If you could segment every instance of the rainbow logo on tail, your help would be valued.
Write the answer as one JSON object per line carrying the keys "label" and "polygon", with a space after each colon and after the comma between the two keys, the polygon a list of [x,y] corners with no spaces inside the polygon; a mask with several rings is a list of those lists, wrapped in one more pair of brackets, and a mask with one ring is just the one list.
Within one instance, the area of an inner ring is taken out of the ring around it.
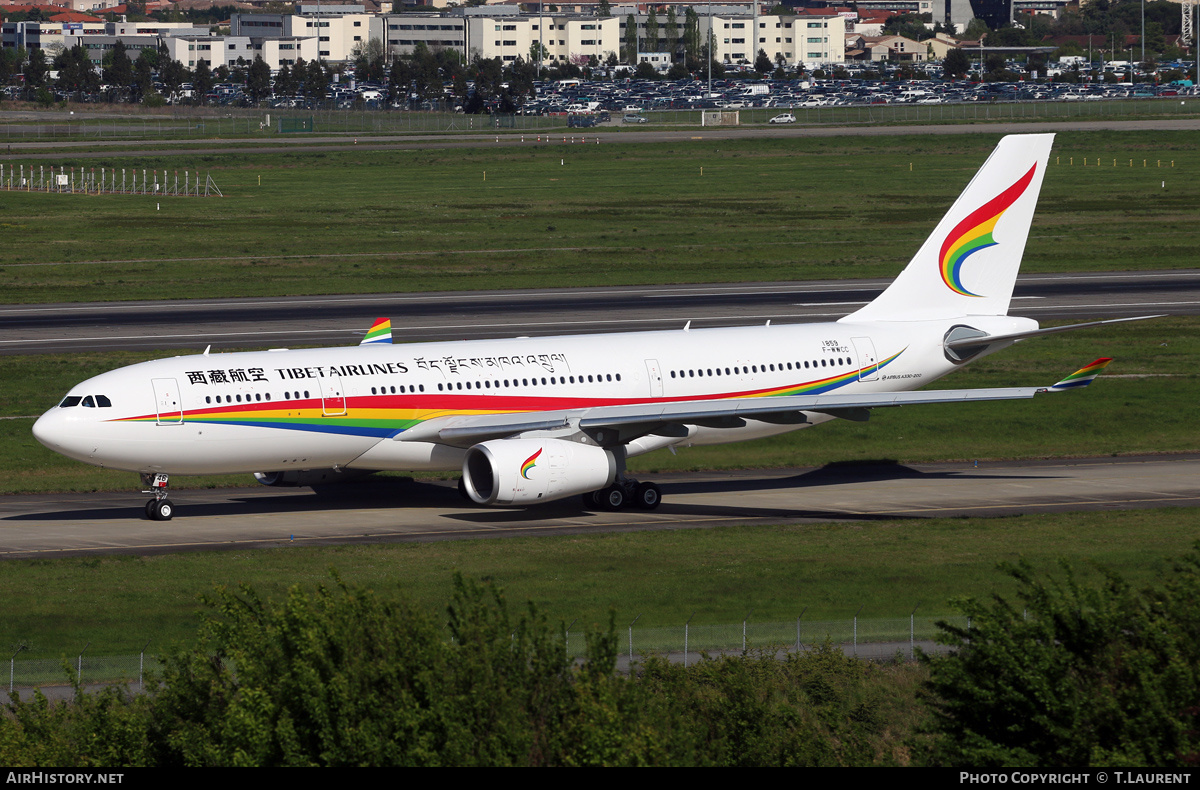
{"label": "rainbow logo on tail", "polygon": [[1112,358],[1100,358],[1077,371],[1050,387],[1050,391],[1061,391],[1084,387],[1090,384],[1112,360]]}
{"label": "rainbow logo on tail", "polygon": [[992,234],[997,222],[1004,213],[1025,191],[1033,179],[1037,167],[1036,162],[1023,177],[996,197],[972,213],[954,227],[941,246],[939,257],[940,273],[944,283],[953,291],[963,296],[980,297],[965,288],[961,280],[961,269],[967,258],[975,252],[997,244]]}
{"label": "rainbow logo on tail", "polygon": [[391,344],[392,342],[390,319],[386,318],[378,318],[367,332],[360,344],[363,345],[380,343]]}
{"label": "rainbow logo on tail", "polygon": [[543,450],[541,448],[528,458],[522,463],[520,473],[523,478],[529,479],[528,473],[536,464],[536,460],[541,454]]}

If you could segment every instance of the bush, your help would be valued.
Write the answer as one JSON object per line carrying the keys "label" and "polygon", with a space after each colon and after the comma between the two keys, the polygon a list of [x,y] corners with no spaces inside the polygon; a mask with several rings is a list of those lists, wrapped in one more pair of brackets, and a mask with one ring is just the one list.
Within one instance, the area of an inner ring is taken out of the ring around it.
{"label": "bush", "polygon": [[1162,589],[1134,590],[1114,573],[1102,572],[1103,581],[1094,587],[1081,584],[1070,567],[1063,564],[1064,581],[1038,579],[1026,563],[1005,568],[1020,584],[1019,594],[1028,614],[997,596],[989,605],[972,599],[958,605],[970,619],[969,630],[939,623],[954,654],[928,660],[931,672],[928,690],[938,736],[931,761],[948,765],[1077,767],[1110,765],[1183,766],[1196,764],[1200,695],[1200,543],[1195,551],[1182,559]]}

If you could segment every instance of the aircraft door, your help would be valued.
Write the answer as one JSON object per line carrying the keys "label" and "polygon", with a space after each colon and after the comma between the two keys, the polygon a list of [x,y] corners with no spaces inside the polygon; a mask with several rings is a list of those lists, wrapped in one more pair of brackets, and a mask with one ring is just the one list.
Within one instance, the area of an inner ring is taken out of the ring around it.
{"label": "aircraft door", "polygon": [[663,381],[660,367],[657,360],[645,359],[650,389],[650,395],[653,397],[661,397],[664,393]]}
{"label": "aircraft door", "polygon": [[152,385],[155,397],[157,416],[157,424],[162,425],[181,424],[183,421],[180,394],[176,379],[172,378],[157,378],[152,380]]}
{"label": "aircraft door", "polygon": [[878,361],[872,339],[868,337],[851,338],[858,357],[858,366],[860,370],[859,381],[874,381],[878,379]]}
{"label": "aircraft door", "polygon": [[344,391],[339,376],[335,374],[328,377],[321,377],[319,381],[322,397],[322,408],[323,416],[341,416],[346,414],[346,403]]}

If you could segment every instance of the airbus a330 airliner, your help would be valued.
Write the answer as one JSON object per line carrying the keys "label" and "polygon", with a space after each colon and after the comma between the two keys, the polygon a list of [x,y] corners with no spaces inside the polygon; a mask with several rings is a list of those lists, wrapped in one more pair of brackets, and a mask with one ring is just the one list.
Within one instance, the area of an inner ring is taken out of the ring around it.
{"label": "airbus a330 airliner", "polygon": [[573,336],[392,344],[389,322],[380,319],[357,347],[193,355],[145,362],[86,379],[36,422],[33,435],[48,448],[86,463],[139,473],[154,496],[145,506],[150,519],[170,520],[174,509],[166,491],[170,474],[254,473],[264,485],[313,484],[370,470],[461,470],[463,494],[481,505],[521,506],[579,495],[592,507],[658,506],[659,488],[626,476],[625,459],[665,447],[735,442],[809,427],[835,419],[866,420],[870,409],[891,406],[1027,398],[1087,385],[1109,361],[1101,358],[1050,387],[914,391],[974,360],[1028,337],[1107,322],[1043,329],[1034,320],[1006,315],[1052,145],[1053,134],[1006,136],[898,278],[876,300],[836,322]]}

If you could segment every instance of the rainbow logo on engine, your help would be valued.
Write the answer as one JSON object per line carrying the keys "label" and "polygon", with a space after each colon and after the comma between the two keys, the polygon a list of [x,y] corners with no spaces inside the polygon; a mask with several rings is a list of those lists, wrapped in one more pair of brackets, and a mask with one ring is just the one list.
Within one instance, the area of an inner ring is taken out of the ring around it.
{"label": "rainbow logo on engine", "polygon": [[539,449],[522,463],[520,472],[522,477],[526,479],[529,479],[528,471],[536,465],[536,460],[542,452],[542,449]]}
{"label": "rainbow logo on engine", "polygon": [[1022,195],[1032,180],[1037,166],[1036,162],[1024,176],[996,197],[972,213],[954,227],[941,246],[939,257],[940,273],[945,285],[960,295],[976,297],[982,296],[966,290],[961,279],[961,269],[967,258],[975,252],[997,244],[992,234],[997,223],[1006,210]]}

